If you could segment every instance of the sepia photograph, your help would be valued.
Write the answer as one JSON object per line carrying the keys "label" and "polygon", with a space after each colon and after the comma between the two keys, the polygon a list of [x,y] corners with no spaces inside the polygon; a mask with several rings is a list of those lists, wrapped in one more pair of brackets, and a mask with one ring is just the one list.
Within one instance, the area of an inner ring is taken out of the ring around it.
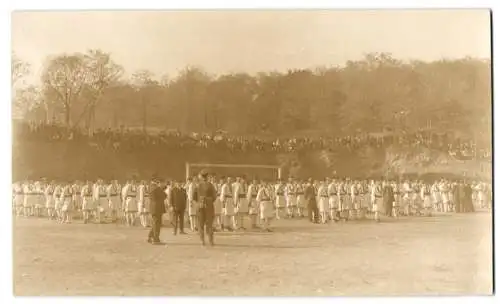
{"label": "sepia photograph", "polygon": [[11,192],[13,297],[72,296],[298,296],[302,297],[339,296],[353,297],[386,296],[485,296],[494,294],[493,185],[492,12],[488,9],[443,9],[185,10],[94,10],[40,11],[19,10],[11,12],[11,95],[12,157]]}

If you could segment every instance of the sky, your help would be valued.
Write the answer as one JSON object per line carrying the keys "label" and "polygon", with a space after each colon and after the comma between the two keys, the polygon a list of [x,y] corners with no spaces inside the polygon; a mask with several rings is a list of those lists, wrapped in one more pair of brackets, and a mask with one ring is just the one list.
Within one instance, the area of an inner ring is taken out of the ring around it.
{"label": "sky", "polygon": [[142,69],[150,70],[158,76],[167,75],[174,78],[179,71],[189,65],[201,66],[210,73],[246,72],[252,74],[263,71],[283,71],[296,68],[312,68],[320,66],[342,65],[348,60],[355,60],[370,52],[389,52],[399,59],[417,59],[427,61],[468,56],[490,58],[490,16],[488,10],[422,10],[292,11],[116,11],[16,12],[12,13],[12,49],[21,59],[30,63],[33,70],[32,79],[37,79],[47,56],[62,53],[84,52],[88,49],[99,49],[111,53],[114,60],[125,68],[127,75]]}

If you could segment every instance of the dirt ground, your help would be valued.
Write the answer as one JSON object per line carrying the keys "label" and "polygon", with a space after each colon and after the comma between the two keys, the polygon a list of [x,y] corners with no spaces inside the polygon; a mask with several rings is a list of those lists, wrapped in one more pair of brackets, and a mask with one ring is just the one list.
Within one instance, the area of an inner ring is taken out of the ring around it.
{"label": "dirt ground", "polygon": [[490,213],[483,212],[472,214],[437,215],[430,218],[406,218],[377,224],[371,221],[323,225],[310,224],[305,220],[282,220],[276,223],[274,233],[252,232],[216,233],[216,248],[202,247],[196,234],[173,236],[170,228],[163,228],[161,237],[167,246],[156,246],[146,243],[147,230],[138,227],[130,228],[109,224],[100,225],[75,223],[62,225],[43,219],[14,219],[14,294],[18,296],[37,295],[162,296],[175,295],[198,296],[204,295],[223,296],[317,296],[340,295],[348,296],[379,295],[427,295],[492,294],[492,226]]}

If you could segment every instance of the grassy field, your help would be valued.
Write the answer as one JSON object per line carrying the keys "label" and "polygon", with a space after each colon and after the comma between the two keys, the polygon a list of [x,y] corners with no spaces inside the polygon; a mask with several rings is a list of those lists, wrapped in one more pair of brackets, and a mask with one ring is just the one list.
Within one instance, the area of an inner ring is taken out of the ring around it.
{"label": "grassy field", "polygon": [[429,218],[408,218],[380,223],[366,222],[355,222],[326,225],[313,225],[304,220],[282,220],[275,223],[274,233],[252,232],[216,233],[216,247],[202,247],[196,234],[173,236],[170,228],[162,228],[162,238],[167,246],[154,246],[146,243],[147,230],[138,227],[130,228],[110,224],[96,225],[84,225],[78,222],[62,225],[43,219],[14,219],[14,294],[18,296],[33,295],[115,295],[140,296],[188,295],[192,296],[213,295],[254,296],[403,295],[433,295],[492,294],[492,226],[490,213],[440,215]]}

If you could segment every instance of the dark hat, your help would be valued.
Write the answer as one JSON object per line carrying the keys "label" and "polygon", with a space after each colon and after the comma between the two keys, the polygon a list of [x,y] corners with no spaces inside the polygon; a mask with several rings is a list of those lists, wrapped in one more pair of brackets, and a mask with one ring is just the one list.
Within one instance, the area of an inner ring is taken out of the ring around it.
{"label": "dark hat", "polygon": [[207,177],[208,175],[208,171],[204,170],[201,170],[199,174],[199,175],[203,177]]}

